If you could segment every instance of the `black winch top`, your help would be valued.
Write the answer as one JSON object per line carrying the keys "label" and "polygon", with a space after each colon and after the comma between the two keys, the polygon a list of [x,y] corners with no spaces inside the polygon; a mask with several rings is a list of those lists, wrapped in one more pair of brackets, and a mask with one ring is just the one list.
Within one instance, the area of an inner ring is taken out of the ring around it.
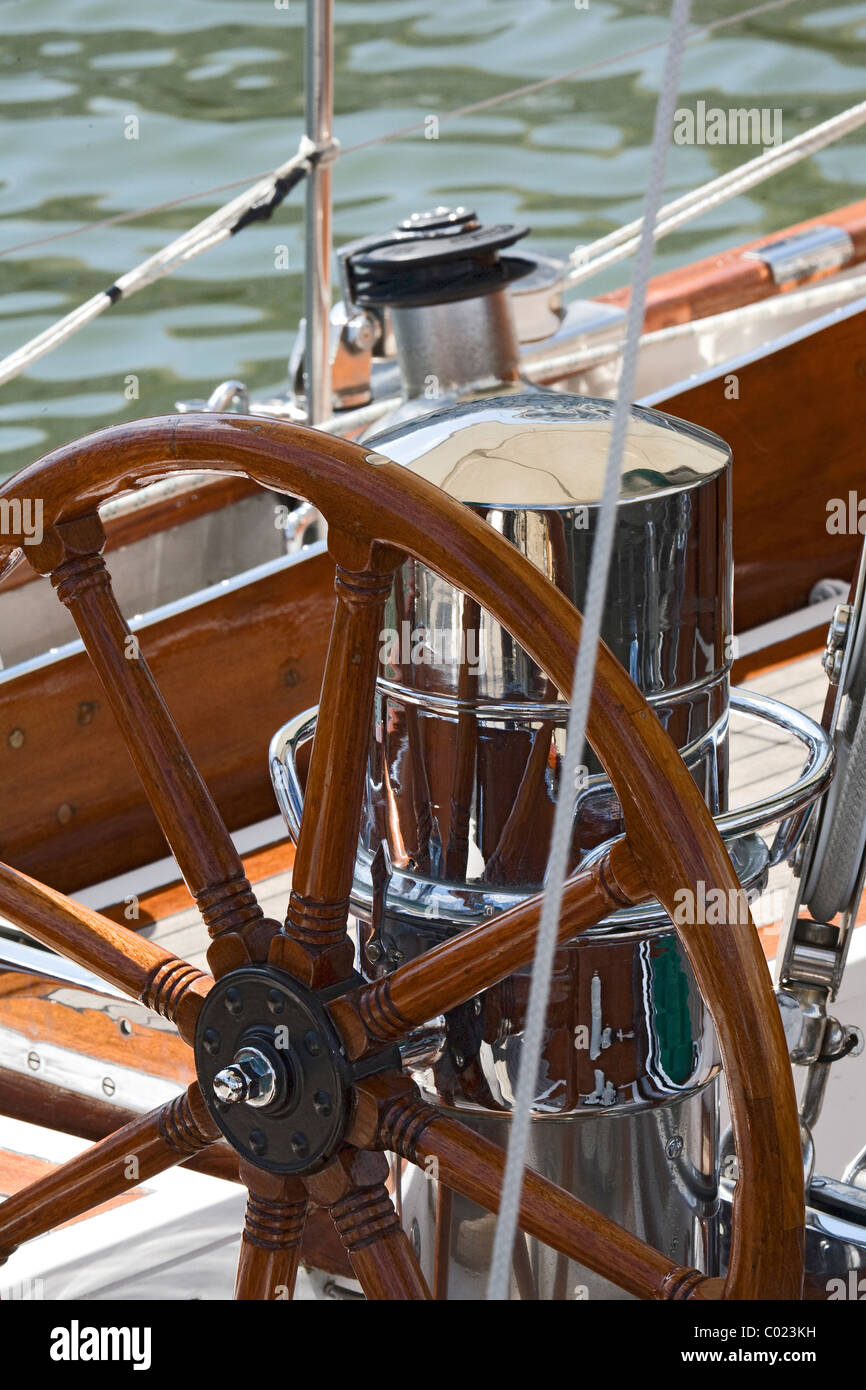
{"label": "black winch top", "polygon": [[501,256],[500,252],[528,234],[529,227],[511,224],[480,225],[475,213],[465,208],[450,209],[439,207],[407,218],[391,233],[366,238],[347,245],[340,253],[348,296],[356,306],[413,307],[461,300],[484,295],[507,285],[532,269],[532,262],[522,258]]}

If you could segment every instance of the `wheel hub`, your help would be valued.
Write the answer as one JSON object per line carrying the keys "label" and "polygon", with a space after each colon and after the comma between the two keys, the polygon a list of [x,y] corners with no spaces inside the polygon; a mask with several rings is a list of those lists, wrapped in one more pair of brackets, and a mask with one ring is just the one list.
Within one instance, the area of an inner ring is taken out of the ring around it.
{"label": "wheel hub", "polygon": [[345,1131],[352,1072],[321,998],[273,966],[249,966],[222,977],[209,992],[198,1019],[195,1044],[196,1069],[205,1102],[226,1139],[238,1153],[260,1167],[280,1173],[310,1173],[322,1168],[339,1148]]}

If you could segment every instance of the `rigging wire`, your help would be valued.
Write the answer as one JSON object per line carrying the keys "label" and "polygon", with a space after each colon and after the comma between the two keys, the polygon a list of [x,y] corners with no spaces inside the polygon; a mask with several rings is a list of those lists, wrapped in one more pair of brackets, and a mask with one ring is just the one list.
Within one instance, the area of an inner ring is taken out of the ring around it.
{"label": "rigging wire", "polygon": [[[317,160],[329,159],[385,144],[424,127],[424,120],[342,149],[336,139],[319,149],[304,137],[295,156],[149,258],[0,361],[0,386],[17,377],[122,298],[127,298],[252,223],[268,218]],[[865,102],[782,146],[666,206],[655,230],[656,238],[666,234],[685,221],[822,147],[866,121]],[[569,286],[628,256],[639,246],[640,224],[639,220],[573,253]],[[454,120],[632,58],[663,46],[665,41],[657,41],[565,73],[557,74],[445,113],[439,121]],[[788,6],[794,0],[767,0],[761,4],[687,32],[682,45],[725,27]],[[0,257],[101,226],[111,225],[188,201],[200,194],[72,229],[1,251]]]}
{"label": "rigging wire", "polygon": [[127,298],[171,273],[181,265],[233,235],[253,221],[267,219],[292,189],[308,173],[314,162],[333,156],[337,144],[332,140],[320,149],[304,137],[295,156],[265,179],[212,214],[140,264],[0,361],[0,385],[16,377],[122,298]]}
{"label": "rigging wire", "polygon": [[609,447],[572,688],[564,756],[556,807],[523,1036],[518,1079],[487,1292],[489,1302],[509,1299],[513,1255],[544,1036],[563,895],[573,834],[574,799],[572,794],[584,757],[586,734],[613,544],[621,472],[633,398],[646,294],[650,276],[654,246],[653,228],[660,208],[679,84],[679,74],[692,0],[673,0],[669,40],[655,118],[645,205],[628,309],[622,372],[613,411]]}
{"label": "rigging wire", "polygon": [[[135,209],[24,242],[0,250],[0,258],[91,231],[118,225],[179,207],[247,185],[251,179],[262,180],[272,177],[270,171],[263,171],[258,174],[237,179],[141,209]],[[441,124],[485,110],[567,81],[577,80],[596,71],[628,61],[665,47],[667,38],[645,44],[610,57],[597,60],[587,65],[539,80],[452,110],[438,117]],[[749,20],[788,6],[795,0],[766,0],[760,4],[708,23],[691,31],[685,42],[690,43],[731,25]],[[398,129],[342,148],[341,157],[388,143],[423,130],[426,117]]]}
{"label": "rigging wire", "polygon": [[[686,222],[739,195],[866,124],[866,100],[849,108],[779,146],[772,147],[753,159],[683,195],[661,208],[654,230],[654,239],[658,240]],[[572,266],[565,281],[569,287],[594,276],[607,267],[631,255],[638,243],[643,221],[638,218],[590,244],[575,249],[570,258]]]}

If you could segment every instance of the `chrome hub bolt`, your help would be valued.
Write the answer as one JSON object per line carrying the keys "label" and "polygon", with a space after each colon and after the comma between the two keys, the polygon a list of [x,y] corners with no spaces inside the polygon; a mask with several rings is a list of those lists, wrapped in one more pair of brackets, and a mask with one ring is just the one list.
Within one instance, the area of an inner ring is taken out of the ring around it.
{"label": "chrome hub bolt", "polygon": [[269,1059],[258,1049],[251,1047],[243,1047],[238,1052],[231,1063],[216,1074],[213,1081],[213,1090],[216,1097],[222,1104],[234,1104],[243,1102],[254,1107],[263,1107],[273,1101],[277,1088],[277,1075]]}

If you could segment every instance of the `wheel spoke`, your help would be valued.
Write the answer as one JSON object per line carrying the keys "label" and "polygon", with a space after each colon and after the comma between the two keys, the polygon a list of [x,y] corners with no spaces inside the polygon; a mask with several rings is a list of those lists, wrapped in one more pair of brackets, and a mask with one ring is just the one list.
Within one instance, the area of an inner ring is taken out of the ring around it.
{"label": "wheel spoke", "polygon": [[[350,975],[355,949],[345,930],[356,856],[369,745],[373,701],[385,603],[398,557],[380,547],[371,553],[365,568],[351,571],[338,562],[335,583],[337,597],[315,735],[305,791],[305,803],[294,866],[292,888],[284,935],[273,941],[270,958],[314,986],[323,987]],[[336,535],[331,541],[339,556],[343,550]]]}
{"label": "wheel spoke", "polygon": [[306,1179],[307,1192],[317,1204],[327,1207],[349,1256],[351,1266],[368,1300],[431,1300],[431,1295],[414,1251],[403,1229],[385,1185],[389,1166],[383,1154],[345,1149],[325,1172]]}
{"label": "wheel spoke", "polygon": [[106,538],[97,514],[49,528],[42,544],[28,557],[36,569],[50,574],[52,584],[72,616],[100,680],[154,812],[212,937],[219,943],[208,957],[216,975],[250,958],[261,958],[276,925],[266,924],[226,827],[184,744],[140,649],[118,606],[101,552]]}
{"label": "wheel spoke", "polygon": [[234,1294],[235,1300],[259,1300],[292,1299],[294,1290],[308,1203],[306,1191],[300,1179],[266,1172],[242,1161],[240,1167],[241,1176],[248,1189],[248,1199]]}
{"label": "wheel spoke", "polygon": [[[370,1048],[403,1036],[408,1030],[452,1009],[531,962],[543,897],[537,894],[480,926],[466,930],[371,984],[354,990],[331,1004],[329,1010],[353,1058]],[[643,882],[633,863],[626,841],[617,841],[596,865],[573,876],[566,884],[558,937],[563,943],[616,910],[640,900]]]}
{"label": "wheel spoke", "polygon": [[79,1216],[176,1164],[218,1139],[219,1133],[208,1114],[197,1085],[191,1087],[160,1108],[127,1125],[0,1204],[0,1259],[6,1259],[17,1246]]}
{"label": "wheel spoke", "polygon": [[[698,1271],[682,1268],[631,1233],[527,1167],[525,1174],[519,1220],[521,1230],[642,1299],[689,1298],[700,1285],[709,1283]],[[379,1147],[396,1153],[437,1176],[441,1183],[492,1212],[498,1212],[506,1155],[502,1149],[418,1099],[399,1099],[384,1108],[378,1137]]]}
{"label": "wheel spoke", "polygon": [[0,912],[39,941],[86,968],[177,1025],[183,1039],[192,1044],[198,1010],[213,981],[180,957],[0,862]]}

